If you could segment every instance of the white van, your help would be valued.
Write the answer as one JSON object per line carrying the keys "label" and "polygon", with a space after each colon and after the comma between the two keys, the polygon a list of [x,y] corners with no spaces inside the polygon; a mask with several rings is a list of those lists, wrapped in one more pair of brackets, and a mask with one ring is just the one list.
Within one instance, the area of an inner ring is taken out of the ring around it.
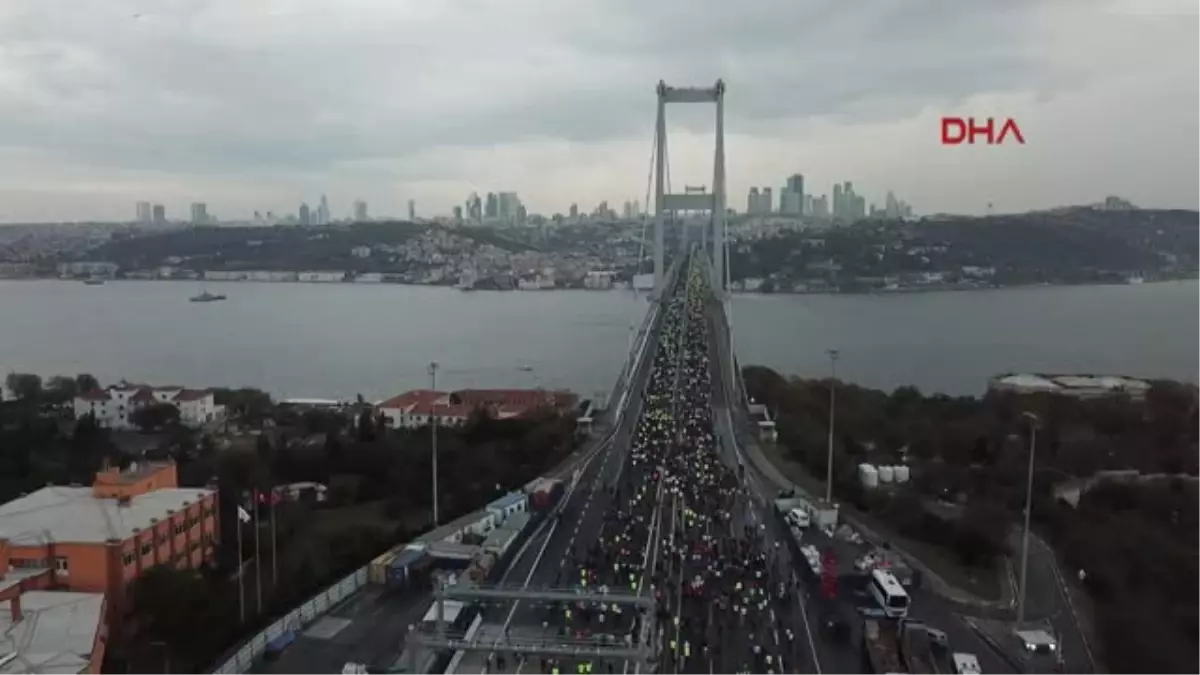
{"label": "white van", "polygon": [[798,508],[792,508],[786,516],[786,520],[789,525],[801,529],[807,528],[810,524],[810,515],[805,511]]}
{"label": "white van", "polygon": [[983,672],[976,656],[970,653],[955,652],[953,655],[953,660],[955,672],[959,675],[981,675]]}

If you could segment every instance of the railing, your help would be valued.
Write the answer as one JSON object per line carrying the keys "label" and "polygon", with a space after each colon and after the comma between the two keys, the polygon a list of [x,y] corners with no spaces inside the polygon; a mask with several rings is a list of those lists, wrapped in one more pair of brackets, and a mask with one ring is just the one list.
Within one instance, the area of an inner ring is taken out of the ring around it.
{"label": "railing", "polygon": [[365,566],[330,586],[244,642],[235,654],[210,672],[225,674],[249,673],[253,665],[264,653],[269,643],[290,631],[298,633],[338,604],[367,584],[369,566]]}
{"label": "railing", "polygon": [[[628,397],[628,380],[637,374],[648,342],[657,322],[660,305],[657,298],[652,297],[652,303],[643,319],[641,327],[636,335],[632,348],[623,365],[622,369],[610,394],[605,414],[609,420],[618,421],[613,416],[613,410],[623,410],[624,399]],[[664,278],[663,287],[670,288],[676,281],[680,274],[682,258],[673,263]],[[658,288],[655,293],[660,292]]]}

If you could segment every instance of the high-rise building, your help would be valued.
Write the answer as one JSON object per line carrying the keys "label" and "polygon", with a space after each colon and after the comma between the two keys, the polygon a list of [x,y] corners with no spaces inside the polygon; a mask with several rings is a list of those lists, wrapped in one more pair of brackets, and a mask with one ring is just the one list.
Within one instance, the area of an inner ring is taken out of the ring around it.
{"label": "high-rise building", "polygon": [[322,194],[317,211],[316,220],[316,224],[320,226],[328,226],[331,222],[331,216],[326,196]]}
{"label": "high-rise building", "polygon": [[155,204],[152,209],[153,220],[155,224],[160,224],[158,225],[166,224],[165,207],[160,204]]}
{"label": "high-rise building", "polygon": [[408,209],[408,217],[409,221],[415,221],[416,217],[415,204],[415,200],[409,199],[407,203]]}
{"label": "high-rise building", "polygon": [[191,222],[194,224],[205,224],[209,222],[209,218],[207,212],[207,208],[205,203],[196,202],[198,203],[192,203],[190,208]]}
{"label": "high-rise building", "polygon": [[527,216],[527,210],[524,204],[517,203],[516,212],[516,222],[523,224],[525,223]]}
{"label": "high-rise building", "polygon": [[578,218],[578,206],[576,203],[572,203],[569,208],[569,217],[573,219]]}
{"label": "high-rise building", "polygon": [[486,197],[485,210],[485,217],[490,218],[497,218],[499,214],[498,198],[496,194],[492,192],[488,192]]}
{"label": "high-rise building", "polygon": [[782,214],[798,216],[802,214],[802,194],[789,190],[783,190],[780,196],[780,213]]}
{"label": "high-rise building", "polygon": [[301,204],[298,210],[298,221],[301,226],[308,226],[312,224],[310,208],[306,203],[301,203]]}
{"label": "high-rise building", "polygon": [[835,219],[840,219],[844,210],[843,201],[842,186],[839,184],[834,184],[832,192],[832,217]]}
{"label": "high-rise building", "polygon": [[510,192],[501,192],[497,195],[498,199],[498,210],[497,217],[514,222],[518,216],[518,208],[521,202],[516,192],[508,191]]}
{"label": "high-rise building", "polygon": [[831,216],[830,209],[830,203],[827,195],[822,195],[819,197],[814,197],[811,206],[811,214],[814,218],[827,219]]}
{"label": "high-rise building", "polygon": [[760,200],[758,187],[750,187],[747,199],[747,214],[753,215],[758,213],[759,201]]}
{"label": "high-rise building", "polygon": [[760,211],[765,214],[769,214],[773,212],[774,207],[773,198],[773,191],[771,187],[762,187]]}
{"label": "high-rise building", "polygon": [[152,208],[150,202],[137,202],[136,207],[136,219],[139,224],[150,224],[152,221]]}
{"label": "high-rise building", "polygon": [[363,222],[368,220],[367,204],[364,200],[358,199],[353,202],[353,219],[357,222]]}
{"label": "high-rise building", "polygon": [[473,221],[478,222],[482,220],[482,201],[477,193],[472,192],[468,197],[465,203],[465,214],[467,218]]}
{"label": "high-rise building", "polygon": [[[457,205],[452,208],[453,217],[456,222],[461,223],[463,219],[463,207]],[[412,199],[409,201],[410,207],[410,221],[414,219],[412,204],[413,205]]]}
{"label": "high-rise building", "polygon": [[802,174],[795,174],[787,178],[786,185],[780,195],[780,212],[783,214],[800,216],[804,214],[805,197],[804,190],[804,179]]}

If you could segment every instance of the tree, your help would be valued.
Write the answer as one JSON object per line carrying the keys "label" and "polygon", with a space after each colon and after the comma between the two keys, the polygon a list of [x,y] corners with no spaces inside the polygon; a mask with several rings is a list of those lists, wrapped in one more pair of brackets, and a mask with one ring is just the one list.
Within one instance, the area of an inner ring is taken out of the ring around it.
{"label": "tree", "polygon": [[38,374],[10,372],[7,376],[5,382],[7,387],[19,400],[27,402],[37,402],[42,396],[42,379]]}
{"label": "tree", "polygon": [[225,406],[230,413],[251,422],[258,421],[266,417],[272,412],[273,402],[269,394],[261,390],[250,388],[231,389],[225,388],[218,388],[213,390],[215,404]]}
{"label": "tree", "polygon": [[77,392],[84,392],[101,389],[99,382],[96,377],[88,373],[82,373],[75,376]]}
{"label": "tree", "polygon": [[73,400],[79,391],[76,379],[71,377],[59,375],[51,378],[47,384],[46,393],[46,397],[49,402],[56,403],[64,403]]}
{"label": "tree", "polygon": [[180,414],[178,408],[168,403],[155,403],[134,410],[130,415],[130,421],[144,431],[156,430],[178,422]]}

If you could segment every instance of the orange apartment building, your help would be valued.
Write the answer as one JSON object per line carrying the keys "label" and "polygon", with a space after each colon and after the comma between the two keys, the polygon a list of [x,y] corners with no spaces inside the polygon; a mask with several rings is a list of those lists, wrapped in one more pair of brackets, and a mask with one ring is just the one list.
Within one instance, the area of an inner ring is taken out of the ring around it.
{"label": "orange apartment building", "polygon": [[[126,470],[112,469],[98,472],[92,486],[49,486],[0,506],[0,605],[9,604],[8,612],[0,611],[0,643],[6,635],[28,631],[27,647],[34,648],[39,626],[61,623],[47,618],[30,621],[26,615],[32,607],[41,612],[59,611],[76,623],[96,614],[95,638],[87,666],[73,672],[99,672],[109,620],[128,609],[130,582],[152,567],[167,564],[181,568],[196,567],[214,559],[218,537],[217,494],[213,489],[179,488],[174,462],[136,464]],[[42,653],[24,655],[19,648],[11,666],[23,673],[50,667],[56,672],[74,670],[74,663],[36,665],[48,657]],[[0,656],[0,673],[8,671],[4,659]],[[54,643],[49,636],[40,639]]]}

